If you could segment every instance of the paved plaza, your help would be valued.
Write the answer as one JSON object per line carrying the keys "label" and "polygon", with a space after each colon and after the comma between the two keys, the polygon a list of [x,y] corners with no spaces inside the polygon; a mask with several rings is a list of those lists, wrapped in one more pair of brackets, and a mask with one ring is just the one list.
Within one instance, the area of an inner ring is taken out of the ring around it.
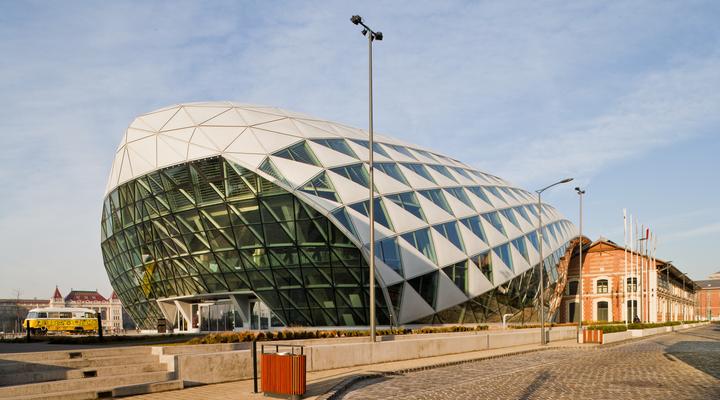
{"label": "paved plaza", "polygon": [[647,399],[720,399],[720,325],[711,325],[696,329],[652,337],[648,339],[602,348],[590,349],[555,349],[416,372],[394,375],[363,381],[351,387],[342,399],[578,399],[582,398]]}

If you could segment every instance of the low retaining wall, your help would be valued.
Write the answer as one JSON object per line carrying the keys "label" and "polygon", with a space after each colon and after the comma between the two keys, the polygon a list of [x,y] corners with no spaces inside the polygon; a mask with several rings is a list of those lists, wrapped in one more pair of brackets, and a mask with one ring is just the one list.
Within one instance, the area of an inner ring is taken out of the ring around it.
{"label": "low retaining wall", "polygon": [[603,344],[605,344],[626,340],[632,338],[632,332],[630,331],[625,331],[621,332],[607,333],[603,335]]}
{"label": "low retaining wall", "polygon": [[694,324],[684,324],[672,326],[666,326],[653,328],[639,329],[630,329],[624,332],[609,333],[604,335],[603,344],[611,343],[634,338],[646,337],[654,335],[676,331],[680,331],[691,328],[707,324],[706,321]]}
{"label": "low retaining wall", "polygon": [[[447,335],[410,335],[399,337],[384,337],[375,344],[370,343],[367,338],[348,338],[349,340],[326,340],[291,341],[295,344],[306,344],[304,352],[307,358],[307,371],[316,371],[453,354],[533,344],[540,341],[540,329],[525,329],[499,332],[476,331]],[[168,369],[176,371],[178,379],[183,380],[186,386],[225,382],[252,378],[252,363],[251,350],[235,350],[248,343],[233,343],[231,344],[154,347],[152,352],[160,357],[161,361],[168,365]],[[554,327],[546,330],[550,342],[573,339],[576,331],[576,327]],[[271,347],[282,342],[262,342]]]}

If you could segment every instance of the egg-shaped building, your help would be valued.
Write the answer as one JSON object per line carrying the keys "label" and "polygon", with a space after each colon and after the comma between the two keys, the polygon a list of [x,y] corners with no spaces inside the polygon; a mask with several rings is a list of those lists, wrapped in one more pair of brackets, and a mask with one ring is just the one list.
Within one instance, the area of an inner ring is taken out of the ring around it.
{"label": "egg-shaped building", "polygon": [[[275,108],[224,102],[179,104],[139,116],[128,127],[114,158],[102,211],[101,246],[105,267],[114,289],[137,324],[148,330],[162,317],[178,330],[205,331],[278,326],[368,326],[369,186],[367,131]],[[378,324],[445,323],[471,323],[501,320],[503,314],[511,314],[516,321],[537,320],[539,267],[538,212],[535,196],[491,174],[480,172],[452,158],[384,136],[374,135],[377,314]],[[549,205],[542,204],[542,213],[547,295],[542,303],[551,316],[559,300],[570,243],[576,234],[574,226]]]}

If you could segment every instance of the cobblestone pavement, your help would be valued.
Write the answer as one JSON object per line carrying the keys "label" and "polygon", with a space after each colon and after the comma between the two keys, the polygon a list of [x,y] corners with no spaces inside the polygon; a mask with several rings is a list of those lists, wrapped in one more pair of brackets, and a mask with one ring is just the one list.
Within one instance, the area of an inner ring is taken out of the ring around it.
{"label": "cobblestone pavement", "polygon": [[482,361],[368,380],[355,385],[341,398],[348,399],[593,399],[720,399],[720,325],[711,325],[697,329],[652,337],[644,340],[598,349],[558,349]]}

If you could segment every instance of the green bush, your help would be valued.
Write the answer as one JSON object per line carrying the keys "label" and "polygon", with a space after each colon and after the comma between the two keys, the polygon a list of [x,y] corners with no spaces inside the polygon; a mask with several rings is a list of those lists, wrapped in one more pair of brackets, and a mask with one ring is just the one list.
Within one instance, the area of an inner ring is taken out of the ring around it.
{"label": "green bush", "polygon": [[670,322],[654,323],[633,323],[628,325],[628,329],[646,329],[659,327],[674,326],[680,325],[683,322],[679,321],[668,321]]}
{"label": "green bush", "polygon": [[605,334],[611,333],[622,332],[627,331],[628,328],[624,325],[616,324],[607,324],[603,325],[591,325],[584,328],[587,330],[601,330]]}

